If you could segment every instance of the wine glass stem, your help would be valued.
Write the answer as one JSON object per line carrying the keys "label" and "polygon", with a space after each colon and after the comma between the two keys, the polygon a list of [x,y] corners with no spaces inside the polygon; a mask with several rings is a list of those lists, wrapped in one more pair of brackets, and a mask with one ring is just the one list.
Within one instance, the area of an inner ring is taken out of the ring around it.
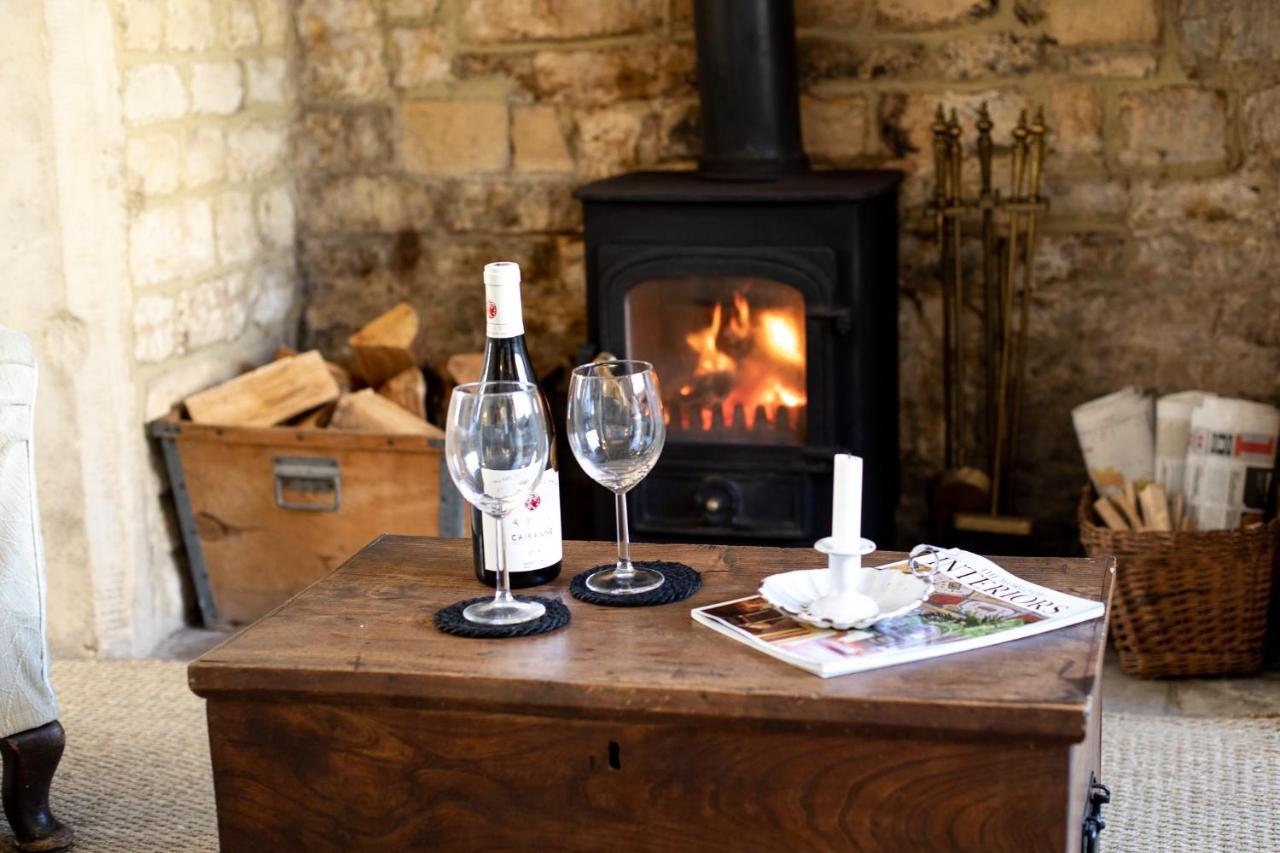
{"label": "wine glass stem", "polygon": [[630,552],[629,533],[625,492],[615,493],[616,504],[617,532],[617,561],[615,569],[615,576],[625,579],[634,576],[634,568],[631,561]]}
{"label": "wine glass stem", "polygon": [[514,600],[510,591],[510,581],[508,565],[508,538],[506,528],[506,516],[499,516],[496,520],[496,531],[498,538],[495,550],[495,556],[497,580],[494,600],[496,604],[510,603]]}

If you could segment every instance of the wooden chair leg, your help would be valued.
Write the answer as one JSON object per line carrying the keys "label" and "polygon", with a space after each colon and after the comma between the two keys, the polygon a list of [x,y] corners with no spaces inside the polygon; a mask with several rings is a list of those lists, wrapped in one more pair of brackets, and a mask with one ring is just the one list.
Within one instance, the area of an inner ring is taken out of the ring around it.
{"label": "wooden chair leg", "polygon": [[43,726],[0,739],[0,756],[3,760],[3,783],[0,793],[4,811],[16,838],[19,850],[29,853],[65,850],[73,842],[73,830],[58,821],[50,811],[48,797],[52,780],[64,749],[65,735],[62,725],[56,720]]}

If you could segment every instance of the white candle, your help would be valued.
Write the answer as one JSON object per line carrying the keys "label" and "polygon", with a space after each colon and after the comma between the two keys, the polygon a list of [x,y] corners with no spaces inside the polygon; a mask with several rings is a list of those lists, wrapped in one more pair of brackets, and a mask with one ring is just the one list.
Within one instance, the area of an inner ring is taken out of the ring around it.
{"label": "white candle", "polygon": [[861,506],[863,461],[861,457],[845,454],[837,454],[834,459],[834,479],[832,525],[832,536],[836,550],[842,553],[861,553]]}

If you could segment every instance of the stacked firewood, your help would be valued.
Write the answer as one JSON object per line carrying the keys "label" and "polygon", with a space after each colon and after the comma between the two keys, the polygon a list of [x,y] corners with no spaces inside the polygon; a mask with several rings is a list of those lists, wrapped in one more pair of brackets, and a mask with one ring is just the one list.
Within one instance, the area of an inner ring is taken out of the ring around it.
{"label": "stacked firewood", "polygon": [[[425,327],[415,309],[403,302],[373,320],[349,338],[353,364],[350,369],[325,359],[317,350],[301,353],[281,346],[273,362],[183,400],[187,413],[193,422],[229,426],[288,426],[299,428],[443,437],[442,429],[426,420],[427,381],[421,367],[426,358]],[[450,367],[465,373],[476,357],[463,355],[450,359]]]}
{"label": "stacked firewood", "polygon": [[1152,483],[1139,490],[1132,481],[1127,481],[1118,493],[1097,498],[1093,506],[1101,522],[1113,530],[1152,531],[1181,531],[1194,529],[1194,520],[1187,511],[1183,495],[1179,494],[1170,499],[1161,483]]}

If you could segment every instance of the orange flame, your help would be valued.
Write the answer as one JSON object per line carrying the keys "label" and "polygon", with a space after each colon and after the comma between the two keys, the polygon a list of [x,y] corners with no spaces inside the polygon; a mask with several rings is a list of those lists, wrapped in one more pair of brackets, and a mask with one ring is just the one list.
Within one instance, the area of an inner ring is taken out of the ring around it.
{"label": "orange flame", "polygon": [[[731,424],[739,407],[745,427],[755,429],[758,410],[762,408],[767,422],[776,423],[778,408],[798,408],[806,404],[803,314],[800,310],[768,309],[752,312],[750,302],[743,293],[734,292],[733,307],[726,323],[723,303],[714,304],[708,325],[686,335],[685,340],[698,357],[689,381],[679,388],[679,397],[692,400],[697,406],[698,427],[707,432],[713,428],[714,408],[718,405],[725,425]],[[707,402],[698,391],[722,386],[723,390]],[[690,426],[690,415],[686,411],[679,424],[686,429]]]}

